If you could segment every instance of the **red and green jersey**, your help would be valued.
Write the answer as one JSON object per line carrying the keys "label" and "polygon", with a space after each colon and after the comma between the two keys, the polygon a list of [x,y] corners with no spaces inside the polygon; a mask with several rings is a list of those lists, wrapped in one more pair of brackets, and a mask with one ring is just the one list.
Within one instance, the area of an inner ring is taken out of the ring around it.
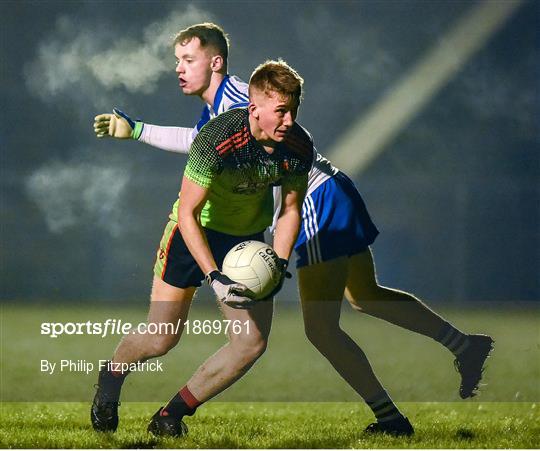
{"label": "red and green jersey", "polygon": [[[307,185],[307,175],[312,165],[314,152],[312,139],[309,133],[296,122],[282,143],[277,144],[272,154],[267,153],[250,132],[247,108],[228,110],[209,122],[203,127],[192,143],[184,176],[199,185],[209,190],[208,199],[202,210],[200,218],[202,226],[219,232],[240,236],[261,232],[271,224],[273,212],[273,200],[271,186],[280,185],[286,190],[305,190]],[[177,208],[182,195],[175,204],[170,218],[177,221]]]}

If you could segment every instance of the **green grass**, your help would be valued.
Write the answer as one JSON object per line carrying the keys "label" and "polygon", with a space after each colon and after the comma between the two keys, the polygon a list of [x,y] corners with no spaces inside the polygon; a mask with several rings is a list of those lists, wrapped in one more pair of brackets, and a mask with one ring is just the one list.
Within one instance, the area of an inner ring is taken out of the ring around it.
{"label": "green grass", "polygon": [[[88,411],[97,374],[71,373],[41,374],[39,360],[81,359],[94,362],[110,356],[120,337],[66,336],[53,339],[40,334],[40,322],[66,322],[103,321],[108,318],[134,322],[143,321],[147,310],[144,304],[130,308],[107,308],[102,305],[76,306],[3,304],[2,309],[0,396],[2,400],[0,446],[16,448],[133,448],[142,447],[223,448],[486,448],[527,448],[539,446],[540,354],[540,326],[537,309],[443,310],[444,316],[465,331],[480,331],[493,335],[497,343],[483,381],[488,384],[473,401],[460,401],[457,392],[459,377],[452,367],[453,356],[433,341],[344,308],[342,325],[364,349],[384,385],[415,426],[417,433],[413,439],[373,438],[360,433],[373,417],[358,397],[305,339],[299,309],[278,305],[268,351],[245,377],[189,418],[190,435],[184,440],[154,440],[145,431],[149,416],[184,383],[198,366],[226,340],[223,335],[185,335],[177,347],[162,359],[165,371],[158,374],[132,374],[124,386],[120,430],[113,436],[95,434],[89,426]],[[195,304],[190,319],[214,319],[219,317],[216,307]]]}
{"label": "green grass", "polygon": [[145,431],[148,420],[158,406],[157,404],[125,403],[122,407],[121,424],[116,434],[100,434],[92,431],[88,421],[88,404],[76,403],[27,404],[23,403],[7,404],[2,407],[0,445],[4,448],[228,448],[535,448],[540,445],[540,415],[538,405],[530,403],[405,403],[401,405],[415,425],[417,433],[411,438],[373,437],[362,433],[363,427],[372,420],[365,406],[355,403],[226,403],[216,402],[209,404],[194,417],[186,419],[191,433],[184,439],[156,439]]}

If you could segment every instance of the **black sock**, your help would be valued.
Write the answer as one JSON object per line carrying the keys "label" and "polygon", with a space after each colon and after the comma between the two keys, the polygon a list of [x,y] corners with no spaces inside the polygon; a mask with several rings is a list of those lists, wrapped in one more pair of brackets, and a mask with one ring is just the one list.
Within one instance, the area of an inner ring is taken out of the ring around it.
{"label": "black sock", "polygon": [[129,373],[120,374],[110,371],[109,366],[110,366],[108,361],[107,363],[101,370],[99,374],[98,380],[98,384],[106,400],[113,402],[118,402],[120,395],[121,389],[124,381],[126,377]]}
{"label": "black sock", "polygon": [[455,356],[459,356],[468,346],[469,342],[468,336],[462,332],[457,329],[449,323],[445,323],[439,332],[438,336],[434,339],[450,350]]}
{"label": "black sock", "polygon": [[373,412],[378,422],[381,423],[388,421],[393,421],[403,417],[402,413],[398,409],[392,400],[385,391],[384,391],[379,394],[366,402]]}
{"label": "black sock", "polygon": [[176,393],[175,395],[161,411],[161,416],[171,416],[177,419],[182,419],[184,415],[190,416],[194,414],[196,410],[196,408],[189,407],[184,400],[180,395],[180,393]]}

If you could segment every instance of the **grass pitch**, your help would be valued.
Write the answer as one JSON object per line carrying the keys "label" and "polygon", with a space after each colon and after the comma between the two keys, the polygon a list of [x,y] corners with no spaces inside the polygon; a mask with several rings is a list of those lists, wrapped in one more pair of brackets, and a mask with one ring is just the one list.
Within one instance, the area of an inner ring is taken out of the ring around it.
{"label": "grass pitch", "polygon": [[[370,411],[305,339],[299,310],[278,305],[268,351],[245,377],[214,400],[201,407],[195,416],[185,420],[191,430],[187,438],[158,440],[145,432],[149,418],[187,379],[202,361],[226,341],[223,335],[185,335],[177,347],[163,359],[164,373],[130,375],[125,384],[119,431],[115,434],[97,434],[90,428],[89,408],[97,375],[73,372],[45,374],[40,371],[40,360],[81,359],[92,361],[109,357],[120,337],[70,336],[52,338],[39,334],[42,321],[102,321],[109,317],[135,322],[145,319],[146,305],[136,307],[111,309],[100,306],[2,306],[2,323],[0,448],[410,448],[536,448],[540,446],[540,325],[537,308],[505,310],[490,308],[468,311],[444,310],[443,315],[463,330],[490,333],[496,340],[495,350],[489,361],[481,397],[462,402],[457,395],[459,377],[452,367],[452,356],[434,341],[345,309],[341,324],[363,348],[385,386],[415,427],[417,433],[411,438],[371,437],[361,432],[373,419]],[[195,306],[190,319],[217,319],[219,315],[215,306]]]}
{"label": "grass pitch", "polygon": [[399,405],[407,414],[417,430],[413,438],[394,438],[386,436],[370,436],[361,432],[372,419],[366,407],[356,403],[232,403],[214,402],[207,405],[193,417],[185,419],[190,429],[188,437],[177,439],[157,439],[146,432],[147,423],[159,404],[126,403],[121,406],[121,423],[116,434],[101,434],[94,432],[89,424],[89,403],[11,404],[2,405],[0,446],[4,448],[250,448],[524,448],[537,448],[540,443],[540,414],[538,406],[533,403],[404,403]]}

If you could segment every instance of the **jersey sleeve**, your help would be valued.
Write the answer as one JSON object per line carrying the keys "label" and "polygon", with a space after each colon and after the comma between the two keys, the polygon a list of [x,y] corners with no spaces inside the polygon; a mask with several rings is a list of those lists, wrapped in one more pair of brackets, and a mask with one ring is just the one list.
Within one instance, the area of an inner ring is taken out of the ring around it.
{"label": "jersey sleeve", "polygon": [[153,147],[177,153],[182,153],[186,154],[189,150],[197,131],[196,129],[181,127],[177,127],[159,126],[145,123],[141,134],[137,141],[146,143]]}
{"label": "jersey sleeve", "polygon": [[204,128],[196,136],[191,146],[187,163],[184,174],[185,177],[204,188],[209,188],[213,180],[221,171],[221,159],[216,149],[215,144],[212,139],[206,128]]}

